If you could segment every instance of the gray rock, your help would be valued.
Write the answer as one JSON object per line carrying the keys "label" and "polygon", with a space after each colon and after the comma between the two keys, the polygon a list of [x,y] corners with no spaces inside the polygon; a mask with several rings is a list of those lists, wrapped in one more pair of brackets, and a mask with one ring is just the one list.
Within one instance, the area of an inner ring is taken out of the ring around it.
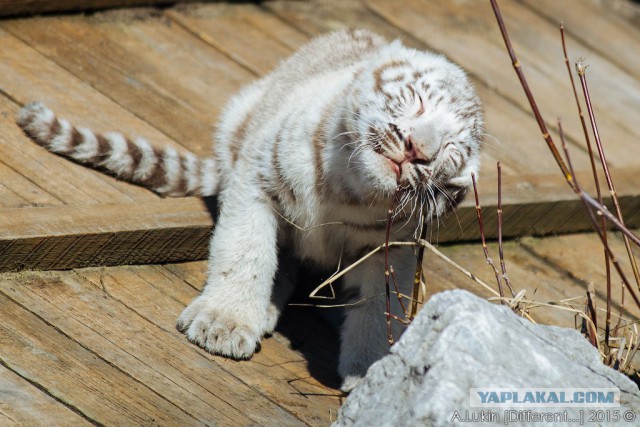
{"label": "gray rock", "polygon": [[[470,408],[470,388],[496,387],[509,388],[620,388],[620,406],[615,408],[597,408],[540,407],[528,409],[534,413],[567,412],[569,420],[578,418],[582,409],[586,425],[617,425],[640,426],[640,392],[636,384],[620,373],[602,364],[596,350],[576,330],[534,324],[516,315],[506,307],[490,303],[465,291],[455,290],[440,293],[432,297],[402,337],[391,349],[391,354],[372,365],[364,379],[351,393],[340,410],[334,426],[378,426],[505,425],[505,408]],[[520,412],[520,420],[513,420],[508,426],[553,425],[580,425],[574,422],[535,423]],[[477,419],[472,422],[464,422],[483,415],[489,416],[489,411],[499,417],[493,423]],[[634,411],[626,417],[638,416],[636,420],[613,422],[616,415],[622,418],[628,410]],[[588,423],[589,415],[609,417],[600,422]],[[590,414],[593,409],[604,412]],[[528,410],[521,408],[513,408],[517,411]],[[458,418],[453,418],[457,410]]]}

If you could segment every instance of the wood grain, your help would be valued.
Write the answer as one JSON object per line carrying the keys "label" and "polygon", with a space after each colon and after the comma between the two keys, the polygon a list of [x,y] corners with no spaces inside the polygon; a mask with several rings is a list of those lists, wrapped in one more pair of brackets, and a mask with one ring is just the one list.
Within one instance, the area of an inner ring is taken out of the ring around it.
{"label": "wood grain", "polygon": [[[123,202],[129,200],[146,200],[158,198],[148,191],[117,181],[109,177],[50,154],[26,137],[14,122],[20,106],[32,101],[42,101],[60,116],[80,126],[88,127],[99,132],[118,130],[111,127],[116,123],[124,129],[138,130],[159,146],[172,145],[170,140],[142,122],[132,114],[116,106],[113,102],[82,81],[76,78],[0,28],[0,43],[3,47],[0,51],[0,88],[3,94],[0,98],[0,120],[3,131],[0,136],[1,152],[0,160],[21,173],[40,187],[67,203],[85,203],[90,200],[97,201]],[[99,110],[100,114],[94,114],[90,112]]]}
{"label": "wood grain", "polygon": [[34,206],[50,206],[61,205],[62,202],[46,192],[24,176],[3,163],[0,163],[0,175],[3,181],[0,185],[0,205],[4,208],[21,208]]}
{"label": "wood grain", "polygon": [[[9,21],[2,24],[12,35],[0,31],[8,49],[1,51],[7,60],[0,78],[13,95],[4,101],[6,126],[9,130],[2,162],[33,183],[33,187],[15,176],[7,185],[5,207],[22,207],[26,200],[47,206],[63,204],[70,208],[27,211],[3,210],[1,220],[8,227],[0,242],[0,270],[37,269],[63,269],[83,266],[162,262],[204,258],[212,220],[198,201],[161,201],[148,192],[99,175],[47,153],[27,140],[11,122],[18,105],[39,95],[64,116],[99,130],[108,130],[113,122],[158,144],[178,145],[174,139],[185,137],[180,143],[198,152],[208,152],[204,110],[210,109],[216,115],[225,97],[254,75],[265,73],[312,36],[328,30],[345,27],[356,22],[391,37],[404,37],[408,45],[423,49],[439,39],[424,40],[394,25],[395,15],[380,6],[373,11],[358,2],[347,1],[314,7],[305,3],[269,2],[267,10],[251,5],[201,5],[167,11],[163,16],[147,16],[142,20],[128,14],[105,13],[92,17],[56,17]],[[481,191],[486,209],[488,236],[495,236],[495,221],[491,208],[495,203],[495,160],[502,159],[505,174],[514,178],[505,185],[505,236],[567,232],[590,229],[580,204],[566,188],[535,129],[535,122],[513,101],[494,91],[485,65],[472,71],[487,110],[487,146],[483,154]],[[479,237],[473,209],[468,202],[433,233],[439,241],[467,240]],[[631,180],[620,189],[630,225],[635,223],[637,202],[633,169],[621,173]],[[573,162],[578,170],[586,169],[587,158],[581,149],[574,149]],[[85,103],[95,104],[103,114],[83,117]],[[86,206],[99,203],[109,205],[92,209]],[[458,46],[441,46],[455,53]],[[46,83],[53,77],[58,83],[53,86]],[[143,203],[129,205],[133,198]],[[445,20],[446,15],[429,18]],[[407,6],[417,7],[413,0]]]}
{"label": "wood grain", "polygon": [[[94,87],[118,104],[153,126],[178,143],[203,156],[210,155],[212,124],[227,98],[249,79],[247,71],[176,25],[169,26],[157,17],[146,20],[137,20],[103,14],[92,18],[77,16],[61,18],[53,17],[6,21],[3,28],[78,78]],[[143,133],[137,128],[129,128],[128,134],[135,132],[153,143],[162,145],[162,139],[154,137],[153,133]],[[128,131],[121,123],[116,122],[121,130]]]}
{"label": "wood grain", "polygon": [[[591,281],[595,285],[598,307],[605,307],[606,303],[605,293],[606,281],[602,272],[604,268],[602,248],[592,233],[567,236],[536,238],[529,237],[519,242],[507,242],[504,247],[505,259],[508,276],[516,292],[525,290],[527,299],[544,303],[559,303],[564,299],[578,298],[571,303],[577,310],[582,309],[588,285]],[[424,265],[427,276],[427,296],[448,289],[464,289],[486,297],[492,296],[465,276],[453,269],[435,256],[428,254]],[[440,249],[447,255],[496,290],[497,286],[493,272],[487,264],[480,245],[448,245]],[[575,313],[552,307],[538,307],[531,312],[534,319],[542,323],[574,328],[575,322]],[[626,317],[631,320],[640,319],[640,311],[629,304],[627,295]],[[618,311],[621,305],[619,285],[615,285],[612,297],[614,312]],[[489,243],[490,254],[497,263],[498,257],[497,244]],[[622,256],[623,245],[616,244],[616,253]],[[603,313],[598,312],[598,318],[603,319]]]}
{"label": "wood grain", "polygon": [[0,212],[0,271],[12,271],[27,269],[66,269],[83,266],[165,262],[206,258],[209,236],[212,225],[211,217],[199,199],[170,199],[141,203],[134,205],[91,205],[80,209],[76,206],[71,207],[4,210]]}
{"label": "wood grain", "polygon": [[[487,236],[496,236],[495,161],[502,160],[505,174],[503,192],[506,237],[557,234],[591,229],[580,203],[566,185],[541,140],[510,66],[488,5],[482,2],[403,0],[399,8],[397,2],[340,0],[305,2],[275,0],[261,5],[195,4],[166,9],[120,10],[81,16],[54,16],[0,21],[0,245],[0,272],[30,269],[67,269],[86,266],[170,262],[206,258],[213,219],[201,199],[162,199],[145,190],[114,180],[46,152],[26,138],[14,123],[15,112],[26,102],[42,99],[61,116],[98,131],[118,130],[160,146],[186,147],[202,155],[210,154],[210,130],[226,99],[246,83],[267,72],[315,35],[343,27],[366,27],[417,48],[441,51],[467,68],[485,104],[487,128],[480,187]],[[327,337],[327,326],[307,307],[289,307],[275,336],[263,341],[262,350],[249,361],[237,362],[213,356],[188,343],[175,329],[175,318],[206,283],[206,261],[164,265],[99,267],[60,272],[0,273],[0,343],[0,424],[37,425],[61,424],[220,425],[326,425],[333,421],[341,399],[335,374],[338,337]],[[628,226],[640,228],[640,173],[636,156],[638,98],[637,31],[594,5],[567,0],[569,45],[572,55],[587,55],[592,93]],[[592,181],[561,58],[554,18],[566,5],[523,0],[501,3],[518,52],[548,120],[563,115],[580,183]],[[550,302],[583,296],[588,282],[596,283],[598,307],[604,307],[602,250],[592,234],[514,240],[505,244],[508,273],[516,290],[525,289],[529,299]],[[493,278],[478,244],[455,243],[479,238],[475,208],[469,197],[457,212],[432,229],[430,240],[442,243],[441,250],[493,286]],[[474,283],[431,254],[425,259],[427,294],[461,287],[487,297]],[[115,0],[45,2],[0,0],[0,14],[133,4]],[[531,313],[537,321],[573,327],[573,312],[538,308]],[[622,260],[621,241],[612,235],[612,244]],[[621,303],[617,286],[612,300],[616,312]],[[498,257],[494,242],[488,243],[494,259]]]}
{"label": "wood grain", "polygon": [[[65,272],[4,274],[0,276],[0,306],[4,300],[14,308],[2,311],[8,314],[24,311],[26,316],[12,316],[14,324],[3,325],[15,332],[15,336],[4,336],[6,330],[0,326],[0,337],[15,348],[4,359],[14,368],[30,374],[30,380],[43,387],[93,421],[110,424],[120,419],[109,414],[110,407],[118,407],[125,417],[130,411],[136,410],[150,390],[165,402],[157,406],[159,424],[178,422],[175,411],[181,409],[194,418],[187,425],[197,423],[208,425],[325,425],[332,421],[341,401],[341,393],[311,377],[305,358],[287,346],[285,337],[264,339],[261,351],[249,361],[237,362],[212,355],[189,343],[175,328],[175,319],[186,303],[197,295],[198,291],[160,266],[84,269]],[[77,345],[97,360],[104,361],[119,373],[112,381],[129,378],[121,384],[124,388],[133,382],[139,385],[127,392],[140,395],[128,405],[120,400],[127,391],[118,391],[116,387],[108,387],[104,390],[86,393],[84,399],[78,398],[76,390],[85,391],[85,384],[99,383],[102,372],[100,364],[95,365],[97,372],[87,379],[82,376],[87,361],[81,357],[75,364],[68,364],[63,372],[43,373],[50,363],[39,369],[29,365],[39,357],[57,359],[63,364],[77,353]],[[20,352],[23,340],[19,335],[26,331],[33,319],[42,319],[41,323],[52,326],[53,332],[44,327],[42,334],[51,333],[55,335],[45,353],[39,352],[29,360],[13,355]],[[199,274],[206,270],[206,262],[184,264],[176,267]],[[64,384],[51,387],[51,381],[63,375],[68,378]],[[96,393],[113,393],[112,397],[96,400]],[[309,322],[320,326],[323,322],[309,317]],[[326,331],[314,331],[317,337],[326,336]],[[72,390],[58,390],[65,385]],[[332,371],[336,369],[334,365],[326,368]],[[66,352],[69,356],[57,356]]]}
{"label": "wood grain", "polygon": [[[304,359],[275,340],[266,339],[262,342],[260,351],[253,356],[251,360],[238,363],[223,358],[212,356],[194,346],[190,346],[192,350],[236,376],[252,388],[267,396],[274,396],[276,401],[291,414],[312,425],[321,425],[327,422],[328,408],[337,408],[339,392],[323,385],[318,381],[310,377]],[[149,321],[172,333],[186,344],[184,337],[174,330],[175,320],[187,303],[197,296],[198,291],[181,281],[176,281],[174,277],[158,277],[161,273],[156,269],[145,267],[128,267],[126,268],[112,268],[104,275],[95,269],[85,270],[80,273],[98,286],[103,286],[112,298],[123,302],[132,310]],[[192,266],[202,271],[207,268],[203,263]],[[316,397],[312,403],[304,393],[312,394]],[[215,391],[216,387],[211,386],[208,390]],[[138,277],[132,277],[130,273],[135,273]],[[161,305],[156,301],[162,301]]]}
{"label": "wood grain", "polygon": [[277,39],[272,38],[262,30],[255,27],[245,19],[245,15],[255,15],[259,9],[253,5],[237,5],[215,4],[211,5],[204,5],[181,12],[170,10],[165,13],[168,17],[187,29],[218,50],[225,52],[232,59],[257,75],[263,75],[275,68],[280,61],[291,54],[292,50]]}
{"label": "wood grain", "polygon": [[92,424],[52,397],[39,389],[34,385],[4,366],[0,366],[0,403],[0,425],[7,426],[35,426],[41,427],[56,425],[90,426]]}
{"label": "wood grain", "polygon": [[[194,404],[189,411],[201,422],[213,420],[222,425],[232,424],[214,408],[224,408],[225,403],[247,405],[244,394],[256,390],[276,404],[286,408],[310,424],[327,424],[340,399],[329,396],[336,391],[318,384],[305,368],[306,360],[286,347],[288,338],[280,336],[265,340],[263,350],[250,361],[238,363],[211,356],[187,343],[173,328],[175,317],[186,301],[197,294],[197,290],[183,280],[185,276],[167,276],[160,266],[88,269],[57,273],[26,273],[0,276],[0,292],[12,302],[30,308],[31,316],[15,316],[16,310],[3,307],[3,312],[12,315],[9,325],[17,334],[3,339],[19,349],[23,339],[20,334],[28,330],[21,324],[32,322],[36,316],[46,321],[42,334],[53,334],[47,339],[55,344],[43,357],[60,358],[66,364],[68,353],[75,356],[77,344],[152,390],[162,387],[163,405],[156,410],[163,415],[174,405]],[[586,235],[539,239],[507,243],[505,249],[509,276],[517,290],[526,289],[528,297],[537,301],[550,302],[582,296],[588,279],[602,285],[602,277],[582,268],[599,265],[601,252],[586,244]],[[425,263],[429,295],[447,289],[460,288],[484,295],[475,284],[428,253]],[[492,274],[487,267],[480,247],[476,244],[447,246],[441,249],[449,256],[492,285]],[[543,308],[532,311],[538,321],[572,327],[573,313],[551,308]],[[82,377],[82,366],[67,364],[64,373],[69,388],[81,387],[101,376],[100,370],[89,379]],[[103,410],[104,401],[92,399],[93,391],[73,402],[84,414],[95,414]],[[206,267],[205,262],[174,265],[173,271],[189,272],[199,284]],[[29,372],[31,380],[48,386],[51,373],[47,374],[23,361],[16,365]],[[118,408],[128,414],[139,402],[121,402],[119,391],[105,398],[112,404],[123,404]],[[548,256],[539,256],[542,251],[565,260],[564,266]],[[250,417],[264,409],[242,407]],[[261,406],[262,397],[253,396],[248,404]],[[303,327],[308,334],[318,320],[309,319],[309,323]],[[326,345],[314,350],[315,357],[323,357]],[[58,396],[66,401],[74,394],[66,390]],[[226,410],[229,414],[242,408],[237,406]],[[491,243],[490,249],[495,256],[496,247]],[[572,263],[579,256],[583,264]],[[597,303],[602,306],[603,301],[600,294]],[[285,329],[296,329],[296,325],[288,325]],[[614,297],[614,309],[620,300]],[[271,420],[282,420],[277,414]],[[199,400],[193,401],[196,391]]]}
{"label": "wood grain", "polygon": [[[34,198],[34,203],[43,206],[51,206],[63,204],[96,204],[102,201],[114,203],[132,202],[132,198],[117,189],[109,181],[121,185],[113,179],[89,170],[50,153],[27,138],[16,124],[15,120],[19,107],[6,98],[0,96],[0,109],[7,114],[0,116],[0,125],[4,131],[0,137],[0,163],[4,164],[8,170],[12,170],[32,183],[24,187],[24,181],[17,178],[11,179],[11,174],[3,175],[3,181],[19,192],[29,192],[40,197]],[[136,188],[131,190],[133,194],[142,189]],[[153,199],[153,195],[145,194],[144,197]]]}
{"label": "wood grain", "polygon": [[[529,238],[522,239],[521,245],[533,256],[544,261],[559,271],[569,271],[571,279],[585,286],[590,283],[594,284],[597,291],[601,296],[605,294],[606,276],[605,270],[604,253],[601,243],[598,237],[591,233],[581,233],[560,237],[547,237],[543,239]],[[623,242],[619,234],[609,233],[608,243],[615,254],[628,279],[633,282],[633,275]],[[620,305],[620,291],[622,283],[612,267],[612,276],[613,302]],[[627,293],[626,298],[625,310],[635,318],[640,318],[640,312]],[[605,307],[602,303],[599,307]]]}
{"label": "wood grain", "polygon": [[[168,404],[165,399],[118,369],[79,343],[62,334],[51,325],[14,302],[5,295],[0,295],[0,308],[6,318],[0,326],[0,341],[12,343],[3,347],[2,358],[4,363],[12,369],[25,373],[25,377],[47,389],[50,394],[78,409],[86,418],[104,423],[149,425],[154,424],[168,424],[193,425],[197,424],[196,420],[183,410]],[[56,283],[50,281],[45,285],[52,289],[56,287]],[[21,287],[27,283],[22,280]]]}
{"label": "wood grain", "polygon": [[[328,424],[340,401],[334,389],[319,384],[306,368],[307,363],[316,363],[313,358],[331,357],[322,353],[331,347],[325,343],[304,358],[287,347],[290,338],[297,342],[305,336],[278,335],[264,341],[263,349],[251,361],[235,362],[212,356],[190,345],[173,327],[176,315],[198,291],[185,280],[189,276],[201,287],[206,262],[172,265],[172,273],[157,266],[101,268],[77,270],[72,272],[4,274],[0,276],[0,305],[10,318],[0,329],[3,340],[13,347],[4,358],[38,384],[94,420],[110,423],[121,418],[110,413],[114,408],[126,414],[139,408],[141,396],[148,396],[148,390],[157,390],[163,399],[155,409],[159,419],[169,420],[174,407],[188,408],[194,419],[202,423],[213,421],[221,425],[234,425],[272,408],[265,398],[312,425]],[[588,244],[589,235],[508,242],[505,247],[508,272],[516,290],[526,289],[528,298],[548,303],[583,296],[587,281],[594,280],[599,288],[602,284],[602,273],[593,274],[601,260],[601,252]],[[447,289],[462,288],[487,297],[475,284],[428,253],[425,261],[428,295]],[[480,247],[475,244],[442,247],[446,254],[489,284],[494,284]],[[573,327],[573,313],[551,308],[539,308],[531,312],[538,321]],[[99,386],[107,369],[102,361],[108,362],[117,373],[106,390],[87,390],[87,386]],[[303,329],[308,334],[319,322],[311,317],[304,326],[295,318],[283,328],[289,331]],[[136,381],[138,399],[124,401],[119,387],[128,385]],[[275,413],[269,420],[286,426],[291,419],[287,414]],[[24,346],[25,341],[29,341],[29,356],[16,357]],[[10,412],[0,406],[0,417],[20,411],[12,404]],[[219,411],[223,409],[230,415],[242,411],[244,415],[235,415],[233,421]],[[52,368],[53,360],[65,367],[61,373]],[[87,364],[97,372],[88,375],[83,364]],[[45,335],[49,344],[34,344]],[[74,363],[69,358],[79,355],[84,356]],[[104,392],[104,399],[95,399],[96,393]],[[490,250],[495,256],[497,247],[490,243]],[[619,297],[614,297],[614,309],[618,307]],[[603,301],[600,294],[597,303],[602,307]],[[583,263],[574,264],[577,256]],[[324,365],[325,371],[336,368]],[[35,328],[36,338],[30,328]]]}
{"label": "wood grain", "polygon": [[[181,334],[175,330],[174,323],[182,307],[170,303],[171,296],[165,295],[153,305],[155,310],[169,314],[172,321],[155,326],[129,308],[129,301],[120,302],[112,297],[112,293],[118,293],[114,286],[136,287],[136,282],[146,282],[134,272],[123,268],[125,285],[115,284],[109,276],[109,272],[99,271],[95,284],[78,274],[68,274],[33,276],[17,281],[6,280],[2,290],[19,303],[27,306],[43,319],[56,323],[57,328],[72,339],[81,341],[83,345],[136,381],[146,386],[176,407],[184,409],[199,422],[206,425],[218,424],[229,425],[265,424],[270,419],[279,419],[286,425],[298,425],[300,422],[225,370],[223,366],[189,345]],[[242,409],[227,402],[245,402]],[[102,332],[102,325],[109,325],[108,333]],[[193,290],[188,296],[189,300],[197,295]]]}
{"label": "wood grain", "polygon": [[523,3],[549,21],[551,25],[557,26],[560,22],[564,23],[565,31],[577,40],[599,54],[636,79],[640,78],[640,56],[636,54],[640,41],[640,31],[637,26],[631,23],[618,14],[615,8],[606,4],[598,5],[593,1],[566,0],[561,3],[551,0],[524,0]]}

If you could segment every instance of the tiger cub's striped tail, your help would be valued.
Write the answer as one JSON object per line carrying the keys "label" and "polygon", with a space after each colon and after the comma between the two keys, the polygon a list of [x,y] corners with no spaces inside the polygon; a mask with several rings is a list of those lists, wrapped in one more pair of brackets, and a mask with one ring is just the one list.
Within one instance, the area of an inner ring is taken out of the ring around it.
{"label": "tiger cub's striped tail", "polygon": [[218,172],[213,158],[202,159],[190,152],[179,152],[170,147],[159,149],[152,146],[143,139],[132,140],[118,133],[96,134],[87,129],[73,126],[68,121],[56,117],[54,113],[41,103],[31,103],[22,108],[16,122],[30,138],[50,151],[72,159],[78,162],[106,172],[126,181],[145,187],[161,195],[174,197],[195,196],[208,196],[217,194],[218,186]]}

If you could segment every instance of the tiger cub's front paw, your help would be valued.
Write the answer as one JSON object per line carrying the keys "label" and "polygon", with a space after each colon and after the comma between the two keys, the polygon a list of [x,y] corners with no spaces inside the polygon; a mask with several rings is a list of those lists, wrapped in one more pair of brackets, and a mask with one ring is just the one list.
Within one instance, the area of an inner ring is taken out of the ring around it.
{"label": "tiger cub's front paw", "polygon": [[258,347],[263,334],[258,326],[265,321],[264,317],[251,312],[249,308],[232,309],[235,307],[217,305],[210,297],[201,295],[192,302],[180,315],[177,322],[177,329],[185,334],[190,341],[211,353],[235,359],[247,359],[251,357]]}

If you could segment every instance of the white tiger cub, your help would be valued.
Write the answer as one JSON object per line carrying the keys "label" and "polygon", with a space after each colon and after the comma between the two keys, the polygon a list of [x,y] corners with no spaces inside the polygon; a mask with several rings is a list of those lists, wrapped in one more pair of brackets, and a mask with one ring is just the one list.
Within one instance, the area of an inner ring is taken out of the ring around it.
{"label": "white tiger cub", "polygon": [[[131,140],[119,134],[98,135],[60,119],[41,104],[29,104],[20,112],[18,123],[30,137],[49,150],[169,196],[219,196],[220,213],[210,244],[209,269],[205,290],[181,313],[176,326],[194,343],[215,354],[241,359],[251,357],[264,334],[272,333],[296,277],[275,281],[279,250],[297,260],[306,260],[328,269],[348,264],[385,240],[386,212],[393,198],[398,196],[397,225],[392,228],[392,240],[408,240],[416,229],[419,212],[425,208],[430,218],[438,218],[459,203],[470,185],[471,173],[477,173],[483,126],[481,106],[474,89],[463,70],[440,55],[406,48],[398,40],[391,43],[366,30],[334,32],[314,39],[269,74],[245,88],[230,101],[219,123],[212,158],[200,159],[190,153],[154,148],[142,139]],[[375,255],[344,276],[344,287],[359,303],[346,309],[338,368],[345,391],[352,389],[371,364],[389,351],[386,333],[383,255]],[[403,293],[409,294],[416,260],[410,248],[391,248],[390,258]],[[393,311],[400,315],[399,304],[392,297]],[[402,327],[394,322],[396,337]]]}

